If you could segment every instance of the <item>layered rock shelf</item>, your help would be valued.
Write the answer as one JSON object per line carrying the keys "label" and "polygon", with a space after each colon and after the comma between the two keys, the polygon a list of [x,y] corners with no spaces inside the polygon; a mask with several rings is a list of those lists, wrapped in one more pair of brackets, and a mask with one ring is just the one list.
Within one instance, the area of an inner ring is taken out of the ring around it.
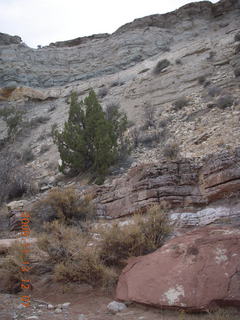
{"label": "layered rock shelf", "polygon": [[195,207],[202,208],[220,199],[226,199],[231,198],[239,194],[240,188],[240,149],[238,148],[233,152],[224,152],[207,157],[201,161],[197,159],[189,159],[144,165],[130,169],[127,175],[114,180],[112,184],[100,187],[95,190],[99,215],[116,218],[128,215],[136,212],[140,210],[145,210],[149,205],[156,204],[165,205],[172,208],[191,208]]}

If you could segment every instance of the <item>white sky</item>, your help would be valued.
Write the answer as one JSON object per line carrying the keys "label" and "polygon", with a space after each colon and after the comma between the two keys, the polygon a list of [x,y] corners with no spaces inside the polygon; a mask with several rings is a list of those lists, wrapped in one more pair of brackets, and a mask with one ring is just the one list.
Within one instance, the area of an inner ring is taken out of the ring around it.
{"label": "white sky", "polygon": [[[91,0],[0,0],[0,32],[7,33],[13,35],[19,35],[26,44],[31,47],[37,47],[37,45],[46,45],[52,42],[72,39],[81,36],[85,36],[97,33],[111,33],[124,24],[138,18],[152,14],[169,12],[174,10],[185,4],[194,1],[186,0]],[[215,4],[218,0],[211,0]]]}

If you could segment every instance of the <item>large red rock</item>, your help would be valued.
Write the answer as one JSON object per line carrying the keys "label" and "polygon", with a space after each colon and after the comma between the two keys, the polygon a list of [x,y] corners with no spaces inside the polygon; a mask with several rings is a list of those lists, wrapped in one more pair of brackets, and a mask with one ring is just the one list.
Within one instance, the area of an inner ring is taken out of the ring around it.
{"label": "large red rock", "polygon": [[240,306],[240,230],[238,229],[223,227],[205,227],[175,238],[166,243],[165,245],[153,253],[145,256],[130,259],[128,264],[123,271],[119,279],[116,295],[119,300],[133,301],[163,308],[178,308],[195,311],[212,309],[217,305],[229,305]]}

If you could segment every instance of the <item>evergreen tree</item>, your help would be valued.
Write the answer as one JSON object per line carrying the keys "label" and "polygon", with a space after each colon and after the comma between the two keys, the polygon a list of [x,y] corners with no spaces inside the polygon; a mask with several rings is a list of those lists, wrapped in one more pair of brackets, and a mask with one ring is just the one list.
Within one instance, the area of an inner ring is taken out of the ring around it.
{"label": "evergreen tree", "polygon": [[126,144],[124,133],[127,127],[127,117],[116,108],[110,112],[104,112],[93,90],[91,90],[88,96],[82,101],[78,102],[77,93],[72,93],[71,97],[68,121],[64,123],[64,128],[61,133],[56,129],[53,130],[53,134],[54,142],[57,144],[62,162],[61,171],[65,173],[65,169],[71,169],[78,173],[88,171],[94,173],[99,183],[103,182],[105,176],[109,167],[116,162],[119,158],[123,148]]}

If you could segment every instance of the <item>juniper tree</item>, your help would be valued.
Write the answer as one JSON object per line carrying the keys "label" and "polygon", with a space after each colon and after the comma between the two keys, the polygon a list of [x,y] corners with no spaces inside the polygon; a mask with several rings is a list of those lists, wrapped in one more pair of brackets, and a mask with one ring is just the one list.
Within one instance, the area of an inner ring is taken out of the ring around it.
{"label": "juniper tree", "polygon": [[113,110],[109,113],[104,112],[100,104],[97,99],[95,92],[91,90],[88,96],[83,100],[79,102],[75,91],[71,94],[69,116],[61,132],[55,128],[53,131],[54,142],[57,144],[62,162],[60,169],[63,173],[67,169],[74,170],[76,173],[89,171],[95,174],[98,183],[102,182],[107,172],[108,168],[118,160],[124,144],[126,144],[124,137],[124,132],[127,127],[127,120],[126,115],[117,109]]}

